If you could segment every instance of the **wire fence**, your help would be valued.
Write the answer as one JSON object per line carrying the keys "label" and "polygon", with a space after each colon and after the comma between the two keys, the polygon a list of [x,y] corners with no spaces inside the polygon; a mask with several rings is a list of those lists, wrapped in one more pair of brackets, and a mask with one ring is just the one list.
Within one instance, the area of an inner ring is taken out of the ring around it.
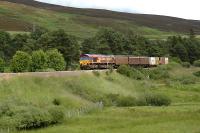
{"label": "wire fence", "polygon": [[79,117],[80,116],[86,114],[95,110],[102,110],[104,106],[103,103],[104,102],[97,102],[99,103],[95,103],[94,105],[82,107],[78,109],[75,109],[66,111],[66,119],[69,118]]}

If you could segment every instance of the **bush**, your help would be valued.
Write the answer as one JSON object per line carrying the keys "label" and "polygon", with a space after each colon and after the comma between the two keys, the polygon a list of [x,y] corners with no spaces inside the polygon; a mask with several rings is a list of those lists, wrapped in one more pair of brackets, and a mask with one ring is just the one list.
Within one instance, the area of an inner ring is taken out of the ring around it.
{"label": "bush", "polygon": [[100,75],[99,71],[92,71],[95,76],[99,77]]}
{"label": "bush", "polygon": [[47,68],[47,56],[44,51],[40,50],[36,51],[35,50],[32,54],[32,58],[31,56],[32,60],[31,67],[31,71],[36,72],[34,71],[39,71]]}
{"label": "bush", "polygon": [[5,132],[6,132],[8,128],[13,130],[13,128],[14,130],[17,124],[17,121],[11,117],[7,116],[2,116],[4,117],[0,117],[0,131],[4,130],[5,128]]}
{"label": "bush", "polygon": [[54,50],[50,50],[46,52],[47,56],[47,62],[48,68],[51,68],[57,71],[60,71],[65,70],[66,63],[62,54],[56,49]]}
{"label": "bush", "polygon": [[25,129],[32,129],[36,128],[45,127],[51,124],[51,116],[49,112],[45,110],[39,108],[33,107],[31,107],[27,108],[25,107],[23,108],[17,112],[16,113],[15,118],[17,122],[16,128],[20,130]]}
{"label": "bush", "polygon": [[54,99],[53,102],[53,104],[57,106],[61,105],[61,101],[58,99]]}
{"label": "bush", "polygon": [[160,79],[164,79],[169,78],[169,73],[167,69],[161,67],[157,67],[159,68],[156,68],[152,70],[149,71],[149,78],[152,79],[156,79],[154,80]]}
{"label": "bush", "polygon": [[117,106],[117,103],[120,95],[118,94],[107,94],[104,99],[104,105],[109,106]]}
{"label": "bush", "polygon": [[138,80],[144,79],[144,75],[138,70],[134,68],[124,65],[121,65],[117,70],[117,72],[128,77]]}
{"label": "bush", "polygon": [[193,75],[197,76],[195,77],[200,77],[200,71],[196,72],[194,72]]}
{"label": "bush", "polygon": [[13,113],[10,108],[7,104],[4,104],[0,105],[0,117],[5,116],[12,116]]}
{"label": "bush", "polygon": [[117,106],[122,107],[135,106],[136,104],[136,99],[134,97],[130,96],[120,96],[117,101]]}
{"label": "bush", "polygon": [[196,60],[198,61],[194,61],[193,65],[197,67],[200,67],[200,60]]}
{"label": "bush", "polygon": [[19,130],[28,129],[32,129],[49,126],[49,125],[59,123],[63,121],[64,119],[65,114],[64,116],[63,108],[59,106],[53,106],[45,108],[39,108],[34,106],[28,105],[30,106],[11,106],[6,104],[0,106],[0,128],[7,128],[7,127],[11,128],[15,128]]}
{"label": "bush", "polygon": [[184,76],[182,77],[177,79],[179,82],[186,85],[191,84],[195,84],[196,82],[196,78],[193,76]]}
{"label": "bush", "polygon": [[54,106],[48,108],[48,112],[50,113],[51,117],[51,124],[61,123],[64,119],[64,117],[65,115],[62,107]]}
{"label": "bush", "polygon": [[167,106],[171,104],[171,100],[165,95],[159,94],[155,94],[151,93],[153,94],[147,94],[146,93],[145,98],[147,105],[156,106]]}
{"label": "bush", "polygon": [[104,105],[109,106],[115,106],[122,107],[135,106],[136,104],[136,99],[134,97],[130,96],[124,96],[117,94],[108,94],[104,97],[102,98],[104,99],[102,99],[104,103]]}
{"label": "bush", "polygon": [[188,68],[190,68],[191,64],[188,62],[183,62],[181,63],[183,67]]}
{"label": "bush", "polygon": [[1,58],[0,59],[0,72],[4,72],[5,64],[4,60]]}
{"label": "bush", "polygon": [[15,55],[13,57],[11,64],[11,70],[14,72],[23,72],[28,71],[29,68],[31,63],[31,58],[29,54],[25,52],[19,51],[17,51]]}

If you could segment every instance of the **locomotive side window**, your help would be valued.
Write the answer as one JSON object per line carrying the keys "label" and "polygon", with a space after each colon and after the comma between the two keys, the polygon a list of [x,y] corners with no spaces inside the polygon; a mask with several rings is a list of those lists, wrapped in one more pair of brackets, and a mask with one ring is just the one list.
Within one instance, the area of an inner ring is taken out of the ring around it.
{"label": "locomotive side window", "polygon": [[91,58],[87,57],[81,57],[80,59],[81,61],[86,60],[93,60]]}
{"label": "locomotive side window", "polygon": [[93,58],[93,62],[97,62],[98,58],[96,57],[97,58]]}

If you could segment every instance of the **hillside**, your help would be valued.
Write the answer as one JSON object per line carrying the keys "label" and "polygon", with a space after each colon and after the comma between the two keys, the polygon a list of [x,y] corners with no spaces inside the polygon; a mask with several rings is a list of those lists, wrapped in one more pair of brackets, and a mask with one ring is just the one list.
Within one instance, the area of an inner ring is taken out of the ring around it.
{"label": "hillside", "polygon": [[183,19],[164,16],[137,14],[114,12],[105,10],[85,9],[80,9],[76,8],[66,7],[42,3],[31,0],[0,0],[0,29],[4,30],[13,31],[32,31],[33,24],[45,27],[51,29],[56,29],[60,28],[64,29],[68,32],[81,38],[85,38],[94,35],[99,28],[104,27],[111,27],[117,30],[124,32],[128,32],[130,31],[152,37],[163,35],[161,36],[165,37],[170,34],[179,33],[188,33],[189,29],[194,29],[197,34],[200,34],[200,22],[193,20],[187,20]]}
{"label": "hillside", "polygon": [[[162,69],[169,72],[170,76],[167,78],[163,78],[155,80],[151,79],[140,80],[136,80],[126,77],[115,72],[111,73],[100,72],[98,76],[97,72],[87,73],[77,76],[55,77],[42,77],[22,76],[9,79],[0,79],[0,107],[0,127],[5,126],[11,126],[13,121],[10,118],[16,119],[15,114],[22,112],[26,115],[21,115],[31,119],[31,117],[27,117],[32,113],[35,114],[37,112],[30,112],[29,108],[31,109],[40,108],[40,111],[52,106],[56,103],[54,101],[56,98],[57,107],[63,107],[66,115],[66,118],[62,124],[60,124],[41,129],[26,131],[17,131],[17,133],[64,133],[67,131],[73,133],[95,133],[116,133],[124,132],[129,133],[135,132],[142,133],[158,133],[164,130],[167,132],[180,133],[184,132],[189,133],[195,133],[200,131],[199,124],[200,115],[199,110],[200,110],[199,103],[200,103],[199,84],[200,79],[194,76],[192,73],[200,70],[198,67],[184,68],[175,62],[167,66],[163,66]],[[168,96],[172,102],[170,106],[155,107],[153,106],[141,106],[146,95],[151,93],[154,94],[158,93]],[[126,107],[115,106],[116,99],[117,95],[129,98],[127,100],[122,102],[132,103],[134,99],[130,99],[130,97],[135,97],[139,99],[140,106]],[[91,108],[99,101],[103,101],[104,105],[104,108]],[[81,114],[77,114],[76,111],[84,108],[89,110]],[[73,112],[70,117],[69,116],[69,111]],[[39,118],[43,119],[42,114]],[[5,113],[5,110],[10,111]],[[9,122],[9,125],[5,124]]]}

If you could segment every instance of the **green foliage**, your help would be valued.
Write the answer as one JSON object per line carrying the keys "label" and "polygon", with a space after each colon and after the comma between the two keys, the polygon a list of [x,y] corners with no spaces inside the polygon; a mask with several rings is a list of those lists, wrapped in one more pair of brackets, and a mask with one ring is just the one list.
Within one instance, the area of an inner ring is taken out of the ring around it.
{"label": "green foliage", "polygon": [[188,62],[182,62],[181,65],[186,68],[190,68],[191,64]]}
{"label": "green foliage", "polygon": [[53,106],[46,108],[40,108],[33,106],[29,105],[25,106],[18,106],[4,105],[5,106],[0,106],[2,107],[0,111],[1,115],[0,116],[0,127],[5,128],[9,127],[10,128],[15,128],[19,130],[28,129],[32,129],[44,127],[48,126],[52,124],[61,123],[64,119],[63,107]]}
{"label": "green foliage", "polygon": [[0,72],[4,72],[5,64],[4,60],[1,58],[0,59]]}
{"label": "green foliage", "polygon": [[39,71],[47,68],[47,56],[45,52],[41,50],[37,50],[39,51],[34,51],[32,54],[31,58],[32,60],[31,67],[31,71],[36,72],[34,71]]}
{"label": "green foliage", "polygon": [[36,39],[34,40],[39,40],[37,39],[41,38],[42,35],[48,32],[48,30],[47,29],[43,27],[36,26],[33,28],[35,28],[33,32],[31,32],[31,38]]}
{"label": "green foliage", "polygon": [[138,70],[134,68],[124,65],[121,65],[117,70],[117,72],[128,77],[138,80],[144,79],[144,75]]}
{"label": "green foliage", "polygon": [[137,105],[136,100],[134,97],[130,96],[120,96],[117,100],[117,106],[122,107],[127,107],[136,106]]}
{"label": "green foliage", "polygon": [[49,114],[50,112],[51,118],[51,124],[62,123],[64,119],[65,114],[64,113],[64,109],[61,107],[55,106],[50,107],[48,109]]}
{"label": "green foliage", "polygon": [[48,111],[38,108],[34,107],[28,107],[30,108],[24,107],[20,108],[19,107],[19,111],[18,109],[15,115],[16,120],[17,118],[17,123],[16,128],[20,130],[25,129],[31,129],[36,128],[45,127],[51,124],[51,116]]}
{"label": "green foliage", "polygon": [[51,68],[57,71],[61,71],[66,69],[65,68],[66,64],[63,56],[59,51],[55,49],[56,50],[50,50],[46,52],[47,56],[47,64],[48,68]]}
{"label": "green foliage", "polygon": [[11,37],[9,33],[2,31],[0,31],[0,57],[7,58],[7,54],[9,54],[9,48],[10,46],[9,45],[11,41]]}
{"label": "green foliage", "polygon": [[194,76],[190,75],[191,76],[183,76],[179,78],[175,79],[176,80],[185,85],[191,84],[195,84],[197,81],[197,80]]}
{"label": "green foliage", "polygon": [[149,78],[152,79],[156,80],[161,79],[165,79],[170,77],[169,73],[167,69],[163,67],[156,67],[158,68],[148,70],[146,70],[150,72],[148,72],[149,74]]}
{"label": "green foliage", "polygon": [[161,94],[151,93],[153,94],[146,94],[145,97],[147,105],[156,106],[167,106],[171,104],[171,102],[170,98],[165,95]]}
{"label": "green foliage", "polygon": [[98,71],[92,71],[93,74],[98,77],[100,76],[100,72]]}
{"label": "green foliage", "polygon": [[41,36],[42,37],[38,40],[41,45],[42,43],[42,47],[44,50],[51,49],[58,49],[58,51],[62,53],[65,59],[67,66],[69,66],[73,64],[74,62],[78,62],[79,61],[80,51],[80,47],[77,40],[74,36],[69,35],[63,30],[58,30],[50,32],[49,32]]}
{"label": "green foliage", "polygon": [[195,60],[197,61],[194,61],[193,65],[197,67],[200,67],[200,60]]}
{"label": "green foliage", "polygon": [[61,105],[61,101],[60,100],[56,98],[56,99],[53,100],[53,104],[57,106]]}
{"label": "green foliage", "polygon": [[197,76],[195,77],[200,77],[200,71],[196,71],[198,72],[194,72],[193,75]]}
{"label": "green foliage", "polygon": [[19,51],[17,51],[15,55],[13,57],[11,64],[11,70],[14,72],[23,72],[28,71],[31,63],[31,58],[29,54],[25,52]]}
{"label": "green foliage", "polygon": [[188,61],[189,59],[188,58],[188,54],[187,50],[183,44],[179,43],[178,43],[173,47],[174,53],[174,55],[178,57],[183,61]]}

